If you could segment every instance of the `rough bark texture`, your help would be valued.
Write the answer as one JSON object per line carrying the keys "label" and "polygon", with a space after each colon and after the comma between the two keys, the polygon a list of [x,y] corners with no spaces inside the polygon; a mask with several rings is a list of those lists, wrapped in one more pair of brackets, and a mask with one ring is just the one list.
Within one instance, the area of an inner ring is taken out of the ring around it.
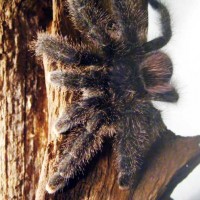
{"label": "rough bark texture", "polygon": [[[135,191],[119,190],[117,183],[117,172],[115,169],[114,157],[111,148],[110,141],[107,141],[102,152],[97,155],[85,171],[85,173],[70,184],[70,188],[66,188],[55,195],[48,195],[45,190],[45,185],[49,176],[53,170],[53,164],[57,150],[62,142],[62,138],[56,138],[53,129],[53,125],[62,109],[69,103],[78,97],[78,94],[72,94],[62,89],[56,88],[45,81],[49,71],[60,68],[44,59],[44,70],[42,63],[36,62],[35,56],[30,51],[30,41],[36,38],[36,32],[43,30],[55,34],[69,35],[73,38],[78,38],[78,32],[74,30],[71,22],[66,10],[63,6],[63,0],[44,1],[34,0],[15,0],[11,1],[1,0],[0,3],[0,110],[0,163],[0,199],[35,199],[39,200],[48,199],[69,199],[77,200],[81,199],[94,200],[112,200],[116,199],[125,200],[131,199],[140,200],[169,199],[170,194],[173,189],[200,161],[200,137],[184,138],[176,136],[169,131],[166,137],[160,139],[150,153],[144,168],[141,172],[141,179]],[[147,9],[147,0],[134,0],[138,5],[137,9],[143,10]],[[144,28],[141,28],[141,40],[146,40],[146,33]],[[105,7],[109,7],[108,1],[105,1]],[[148,27],[146,22],[143,27]]]}
{"label": "rough bark texture", "polygon": [[47,140],[48,127],[47,122],[48,117],[47,112],[47,102],[43,68],[35,63],[35,58],[29,50],[29,41],[33,40],[43,18],[45,22],[50,22],[44,15],[50,5],[50,1],[45,3],[40,3],[40,8],[35,1],[19,1],[21,0],[9,1],[0,1],[0,111],[0,154],[1,163],[0,166],[0,199],[34,199],[41,165],[42,163]]}

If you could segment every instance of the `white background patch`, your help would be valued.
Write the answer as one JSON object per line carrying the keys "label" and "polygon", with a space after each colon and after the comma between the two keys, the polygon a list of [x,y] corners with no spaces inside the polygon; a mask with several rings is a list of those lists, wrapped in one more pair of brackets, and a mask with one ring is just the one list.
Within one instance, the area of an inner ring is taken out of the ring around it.
{"label": "white background patch", "polygon": [[[172,22],[173,37],[168,44],[163,50],[165,50],[171,58],[174,66],[174,71],[173,80],[180,95],[180,98],[177,104],[161,103],[155,102],[156,107],[160,109],[165,123],[169,129],[179,135],[188,136],[200,135],[200,0],[162,0],[169,10]],[[176,200],[200,200],[200,166],[198,166],[174,191],[171,197]],[[150,15],[149,31],[149,35],[148,39],[150,40],[159,35],[159,30],[160,28],[158,15],[150,8],[149,17]]]}

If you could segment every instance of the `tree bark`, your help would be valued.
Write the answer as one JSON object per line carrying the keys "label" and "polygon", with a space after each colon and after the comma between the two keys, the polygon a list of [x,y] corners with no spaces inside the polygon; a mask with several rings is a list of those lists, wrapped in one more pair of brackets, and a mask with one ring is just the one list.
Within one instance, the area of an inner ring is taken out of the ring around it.
{"label": "tree bark", "polygon": [[[47,81],[48,72],[62,67],[54,63],[50,63],[44,57],[43,64],[35,58],[34,53],[30,51],[31,41],[35,40],[38,31],[47,31],[53,34],[58,34],[67,35],[76,40],[79,38],[79,32],[74,29],[66,8],[63,5],[64,0],[43,1],[35,0],[15,0],[11,1],[1,0],[0,5],[0,111],[0,154],[0,199],[35,199],[39,200],[48,199],[69,199],[77,200],[81,199],[96,200],[118,199],[123,200],[134,199],[139,200],[168,199],[174,187],[184,178],[189,174],[200,161],[200,137],[186,138],[179,137],[168,131],[165,137],[161,138],[158,142],[152,149],[148,156],[144,166],[141,172],[141,178],[137,187],[135,190],[119,190],[117,182],[117,172],[115,168],[114,156],[111,147],[111,141],[106,141],[103,150],[92,161],[85,170],[83,175],[76,177],[69,187],[53,195],[49,195],[45,190],[45,186],[49,176],[53,173],[55,157],[62,143],[62,138],[57,138],[53,131],[53,125],[64,107],[79,98],[79,94],[73,94],[61,88],[56,88]],[[136,9],[147,14],[147,0],[133,0],[136,5]],[[147,21],[138,29],[141,41],[146,41],[147,26]],[[104,1],[105,8],[109,8],[109,1]]]}
{"label": "tree bark", "polygon": [[[0,3],[0,89],[0,118],[1,116],[0,125],[0,157],[1,161],[0,168],[0,199],[34,199],[38,181],[41,166],[47,141],[48,126],[47,122],[48,118],[46,91],[45,87],[44,70],[36,63],[34,55],[29,51],[29,42],[34,39],[39,28],[43,23],[44,27],[50,20],[43,14],[50,9],[51,3],[47,1],[37,5],[37,1],[27,1],[17,0],[13,1],[1,0]],[[45,23],[42,22],[44,19]]]}

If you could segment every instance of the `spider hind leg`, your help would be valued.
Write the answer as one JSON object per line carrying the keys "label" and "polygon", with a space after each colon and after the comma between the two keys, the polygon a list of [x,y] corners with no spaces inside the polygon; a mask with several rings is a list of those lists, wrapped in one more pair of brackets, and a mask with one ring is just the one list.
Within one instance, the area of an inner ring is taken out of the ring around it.
{"label": "spider hind leg", "polygon": [[[135,111],[127,115],[121,122],[119,131],[116,136],[117,149],[118,157],[118,165],[119,171],[118,180],[120,188],[124,189],[131,188],[135,188],[140,177],[138,172],[142,168],[144,159],[151,147],[154,143],[161,133],[160,131],[164,131],[165,128],[164,125],[160,119],[160,113],[150,104],[139,104],[135,106]],[[151,113],[151,115],[148,114]]]}
{"label": "spider hind leg", "polygon": [[142,48],[145,54],[146,53],[156,50],[157,50],[161,48],[166,45],[169,41],[172,35],[171,25],[171,21],[169,12],[167,8],[160,2],[156,0],[150,0],[148,1],[153,8],[153,9],[157,10],[160,14],[161,26],[162,36],[161,36],[143,44],[142,47]]}
{"label": "spider hind leg", "polygon": [[129,46],[129,44],[134,45],[138,45],[140,36],[139,33],[139,28],[140,30],[147,21],[146,14],[147,13],[142,12],[138,12],[139,9],[138,6],[141,6],[135,2],[131,0],[112,0],[111,3],[113,4],[115,17],[116,17],[119,24],[119,28],[120,28],[122,33],[123,39]]}
{"label": "spider hind leg", "polygon": [[118,169],[119,167],[118,181],[119,187],[122,189],[129,189],[130,187],[134,187],[137,180],[136,179],[136,173],[138,170],[140,166],[140,164],[138,161],[138,160],[140,153],[137,149],[135,142],[136,142],[136,139],[133,133],[127,132],[125,133],[119,133],[117,138],[118,146],[117,153],[118,151]]}
{"label": "spider hind leg", "polygon": [[98,2],[94,0],[69,0],[68,3],[72,17],[77,28],[80,30],[82,35],[91,41],[101,49],[115,41],[115,38],[111,36],[113,35],[117,35],[116,24],[109,13],[107,11],[103,11]]}

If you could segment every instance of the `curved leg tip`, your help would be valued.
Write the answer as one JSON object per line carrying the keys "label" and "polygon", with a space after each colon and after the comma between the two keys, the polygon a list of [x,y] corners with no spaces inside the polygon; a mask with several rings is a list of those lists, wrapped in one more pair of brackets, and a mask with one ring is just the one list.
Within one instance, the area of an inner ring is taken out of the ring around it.
{"label": "curved leg tip", "polygon": [[119,188],[122,190],[128,190],[130,187],[130,176],[128,174],[120,173],[118,176],[118,180]]}
{"label": "curved leg tip", "polygon": [[46,190],[49,194],[53,194],[54,193],[65,186],[66,182],[66,179],[62,177],[59,173],[55,173],[52,177],[51,176],[46,186]]}

